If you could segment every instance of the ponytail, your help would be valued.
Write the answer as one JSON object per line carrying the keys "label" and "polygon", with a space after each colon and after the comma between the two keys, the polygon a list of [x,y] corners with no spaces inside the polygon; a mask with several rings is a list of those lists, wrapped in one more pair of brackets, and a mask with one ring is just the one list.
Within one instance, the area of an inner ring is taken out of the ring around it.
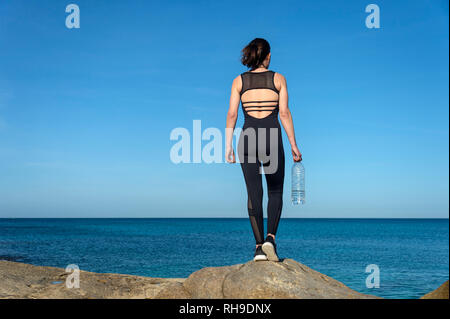
{"label": "ponytail", "polygon": [[242,64],[246,66],[251,69],[255,69],[259,67],[263,62],[267,56],[270,52],[270,46],[268,42],[264,39],[260,38],[256,38],[250,42],[242,51],[242,55],[241,60]]}

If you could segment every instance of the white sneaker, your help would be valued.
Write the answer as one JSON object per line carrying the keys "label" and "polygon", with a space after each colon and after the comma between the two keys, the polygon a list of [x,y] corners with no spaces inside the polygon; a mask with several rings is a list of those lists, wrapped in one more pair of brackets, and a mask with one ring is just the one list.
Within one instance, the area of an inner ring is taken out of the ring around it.
{"label": "white sneaker", "polygon": [[261,246],[258,246],[255,251],[254,258],[253,260],[256,261],[267,261],[267,259],[268,259],[266,255],[263,251]]}

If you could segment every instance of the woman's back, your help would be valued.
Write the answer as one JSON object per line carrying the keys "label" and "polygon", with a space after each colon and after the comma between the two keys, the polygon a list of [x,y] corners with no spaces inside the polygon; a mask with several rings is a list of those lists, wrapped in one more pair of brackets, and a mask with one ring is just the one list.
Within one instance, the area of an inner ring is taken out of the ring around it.
{"label": "woman's back", "polygon": [[242,85],[241,94],[241,101],[244,112],[245,115],[260,119],[267,117],[272,114],[277,114],[278,109],[279,91],[275,84],[275,72],[267,70],[268,71],[256,72],[252,72],[248,71],[241,74]]}

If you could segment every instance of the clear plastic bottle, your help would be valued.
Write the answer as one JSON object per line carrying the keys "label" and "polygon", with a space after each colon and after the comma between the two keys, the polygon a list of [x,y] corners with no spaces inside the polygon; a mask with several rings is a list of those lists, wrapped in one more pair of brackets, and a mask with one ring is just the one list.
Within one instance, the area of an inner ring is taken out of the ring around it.
{"label": "clear plastic bottle", "polygon": [[293,205],[304,204],[305,202],[305,170],[303,164],[300,162],[295,162],[292,167],[292,183],[291,198]]}

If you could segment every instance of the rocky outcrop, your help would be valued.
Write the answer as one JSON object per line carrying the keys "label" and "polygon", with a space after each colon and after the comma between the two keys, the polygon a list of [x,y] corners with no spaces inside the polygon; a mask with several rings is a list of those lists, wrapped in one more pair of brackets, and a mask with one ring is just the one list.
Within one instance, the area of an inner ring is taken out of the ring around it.
{"label": "rocky outcrop", "polygon": [[283,298],[309,299],[330,298],[348,299],[373,298],[377,297],[356,292],[339,282],[291,259],[285,259],[280,262],[258,262],[250,261],[244,264],[220,267],[209,267],[198,270],[185,279],[181,278],[153,278],[129,275],[111,274],[103,274],[80,271],[80,288],[66,288],[65,282],[68,275],[63,269],[51,267],[43,267],[7,261],[0,261],[0,298],[155,298],[159,299],[210,298]]}
{"label": "rocky outcrop", "polygon": [[44,299],[51,298],[147,298],[153,298],[163,289],[170,285],[178,283],[182,283],[185,279],[152,278],[128,275],[112,274],[105,274],[80,271],[80,288],[66,288],[66,280],[69,274],[65,270],[60,268],[36,266],[21,263],[5,261],[0,261],[0,298],[40,298]]}
{"label": "rocky outcrop", "polygon": [[255,262],[251,261],[244,264],[225,267],[211,267],[202,269],[190,275],[183,284],[183,288],[194,298],[293,298],[308,299],[331,298],[375,298],[375,297],[358,293],[339,282],[291,259],[285,259],[281,262]]}
{"label": "rocky outcrop", "polygon": [[431,292],[426,294],[419,299],[449,299],[449,282],[447,279],[447,281],[442,284],[442,285],[435,290]]}

